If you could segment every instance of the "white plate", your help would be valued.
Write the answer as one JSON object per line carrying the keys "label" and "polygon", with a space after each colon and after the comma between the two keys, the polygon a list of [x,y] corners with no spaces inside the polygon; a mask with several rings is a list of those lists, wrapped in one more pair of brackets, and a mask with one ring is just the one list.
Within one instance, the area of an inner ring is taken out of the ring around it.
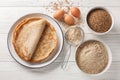
{"label": "white plate", "polygon": [[[11,55],[18,63],[24,66],[31,68],[39,68],[47,65],[51,63],[57,58],[61,51],[63,46],[63,34],[59,24],[52,18],[49,16],[44,14],[38,13],[32,13],[34,14],[29,14],[24,16],[15,22],[15,25],[14,23],[10,30],[8,35],[7,42],[8,48]],[[56,31],[58,39],[58,43],[57,46],[50,57],[43,61],[38,63],[30,63],[23,60],[19,57],[14,49],[12,42],[12,39],[13,31],[17,24],[23,20],[23,19],[27,18],[31,18],[32,17],[38,17],[46,19],[47,21],[53,25]]]}

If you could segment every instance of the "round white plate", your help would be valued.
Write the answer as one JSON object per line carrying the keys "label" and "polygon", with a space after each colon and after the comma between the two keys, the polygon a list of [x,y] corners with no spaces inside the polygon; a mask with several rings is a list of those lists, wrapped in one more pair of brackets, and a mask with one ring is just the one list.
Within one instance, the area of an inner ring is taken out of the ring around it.
{"label": "round white plate", "polygon": [[[63,43],[63,34],[59,24],[52,18],[49,16],[44,14],[38,13],[32,13],[34,14],[29,14],[24,16],[15,22],[15,25],[14,23],[10,30],[8,34],[7,43],[9,51],[12,57],[20,64],[27,67],[32,68],[39,68],[47,65],[51,63],[57,58],[60,53],[62,49],[64,41]],[[23,20],[23,19],[27,18],[31,18],[32,17],[38,17],[46,19],[47,21],[53,25],[56,31],[58,39],[58,43],[57,46],[51,55],[45,60],[41,62],[37,63],[30,63],[23,60],[19,57],[14,49],[12,42],[12,39],[13,31],[17,24]]]}

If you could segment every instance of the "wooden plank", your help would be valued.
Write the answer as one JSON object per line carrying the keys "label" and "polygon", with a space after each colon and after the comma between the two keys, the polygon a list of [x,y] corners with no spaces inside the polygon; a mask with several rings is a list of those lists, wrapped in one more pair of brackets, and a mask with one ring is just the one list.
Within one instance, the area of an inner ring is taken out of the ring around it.
{"label": "wooden plank", "polygon": [[[102,80],[100,79],[105,80],[119,80],[120,76],[119,77],[120,73],[120,69],[119,71],[120,63],[120,62],[113,62],[112,66],[110,68],[107,72],[102,75],[98,76],[89,76],[82,73],[80,71],[74,62],[69,62],[68,66],[66,70],[61,69],[60,65],[59,64],[61,63],[54,63],[42,68],[38,69],[32,69],[26,68],[21,66],[15,62],[0,62],[0,71],[1,79],[5,79],[4,80],[8,79],[8,77],[11,77],[12,80],[19,79],[21,80],[25,78],[28,79],[32,80],[39,79],[43,79],[41,80],[45,79],[47,80],[49,77],[51,80],[55,80],[57,77],[57,80],[64,79],[62,80],[68,79],[73,80],[71,79],[75,79],[79,80],[77,79],[92,80]],[[7,75],[7,79],[6,77]],[[113,75],[114,74],[116,75]]]}
{"label": "wooden plank", "polygon": [[[113,60],[112,64],[110,68],[107,72],[102,75],[98,76],[91,76],[85,75],[81,73],[76,65],[74,57],[75,55],[75,49],[76,48],[72,49],[72,53],[69,60],[66,70],[61,69],[61,64],[69,47],[67,44],[65,45],[64,50],[60,56],[51,64],[43,68],[37,69],[32,69],[26,68],[20,65],[16,62],[14,60],[10,55],[8,50],[7,47],[7,34],[10,28],[14,22],[22,16],[26,14],[33,13],[43,13],[47,14],[51,16],[53,14],[45,9],[49,5],[51,8],[50,2],[57,1],[57,0],[14,0],[0,0],[0,40],[1,44],[0,51],[0,79],[5,80],[11,79],[12,80],[24,80],[25,78],[29,80],[49,80],[47,79],[54,80],[97,80],[119,80],[120,78],[120,48],[119,50],[120,42],[120,26],[119,28],[120,22],[120,14],[119,16],[120,10],[120,0],[77,0],[71,0],[69,1],[74,2],[73,6],[79,6],[79,7],[81,10],[82,15],[84,23],[80,25],[83,29],[86,34],[85,35],[85,40],[92,39],[99,39],[103,41],[109,45],[112,51],[113,56]],[[96,6],[104,6],[108,8],[113,14],[115,19],[115,24],[113,29],[106,35],[101,36],[97,36],[93,34],[86,28],[85,17],[88,11],[93,7],[95,7]],[[63,6],[69,6],[65,4],[64,4]]]}
{"label": "wooden plank", "polygon": [[[85,40],[94,39],[98,39],[103,41],[107,44],[108,44],[111,49],[113,57],[113,61],[120,61],[120,48],[119,50],[120,42],[120,35],[110,34],[102,36],[98,36],[91,34],[85,34]],[[0,61],[14,61],[11,56],[7,48],[7,34],[0,34],[0,42],[3,42],[1,44],[2,46],[0,48]],[[62,62],[64,58],[67,53],[68,51],[69,53],[69,45],[65,43],[64,48],[62,52],[56,61],[57,62]],[[69,60],[71,61],[75,61],[75,49],[74,46],[71,52],[71,56]]]}
{"label": "wooden plank", "polygon": [[[47,14],[51,16],[52,16],[52,12],[51,14],[48,10],[45,9],[47,8],[41,7],[0,7],[0,12],[1,10],[0,15],[0,23],[1,21],[0,28],[0,33],[8,33],[8,32],[10,28],[14,23],[16,20],[25,15],[31,13],[42,13]],[[120,34],[120,25],[119,27],[120,23],[119,21],[120,17],[120,14],[119,16],[120,10],[119,11],[120,7],[106,7],[113,13],[114,17],[115,23],[113,28],[110,32],[109,34]],[[93,7],[78,7],[81,9],[82,21],[81,25],[79,26],[83,27],[83,28],[86,34],[87,33],[92,33],[88,30],[87,25],[85,21],[85,19],[87,12]],[[9,15],[8,13],[9,11]],[[62,25],[61,27],[63,27]]]}
{"label": "wooden plank", "polygon": [[[66,69],[62,69],[61,66],[61,62],[54,62],[52,63],[47,66],[41,68],[35,69],[31,69],[23,66],[14,61],[12,62],[0,62],[0,66],[1,64],[0,68],[0,72],[9,71],[16,71],[16,72],[20,71],[24,73],[27,71],[35,72],[38,73],[36,72],[41,73],[47,73],[47,72],[51,74],[62,73],[73,73],[71,74],[76,73],[81,73],[81,72],[75,62],[70,62],[72,61],[68,62]],[[113,61],[112,64],[108,70],[107,73],[112,73],[113,72],[120,73],[120,68],[119,70],[120,64],[120,62],[116,61]]]}
{"label": "wooden plank", "polygon": [[[8,0],[10,1],[6,0],[0,0],[0,6],[4,7],[2,6],[7,7],[14,7],[12,6],[17,7],[15,6],[19,7],[23,6],[21,7],[25,6],[23,7],[29,7],[34,6],[32,7],[41,6],[47,6],[51,4],[51,2],[56,2],[60,1],[64,2],[66,0],[51,0],[53,1],[49,0]],[[120,6],[120,1],[118,0],[103,0],[105,1],[101,0],[67,0],[71,3],[74,3],[73,6],[90,6],[88,7],[93,6],[115,6],[113,7],[117,6]],[[63,5],[62,3],[62,6],[66,6],[68,5],[64,3]]]}

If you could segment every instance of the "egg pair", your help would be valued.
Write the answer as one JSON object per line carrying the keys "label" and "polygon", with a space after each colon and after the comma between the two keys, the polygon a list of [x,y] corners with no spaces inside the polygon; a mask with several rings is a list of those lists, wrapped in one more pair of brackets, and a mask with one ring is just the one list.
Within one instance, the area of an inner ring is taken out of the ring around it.
{"label": "egg pair", "polygon": [[[76,7],[70,9],[70,13],[71,13],[71,15],[70,14],[66,14],[66,12],[63,9],[57,10],[53,15],[53,16],[55,19],[60,20],[60,21],[63,20],[66,24],[68,24],[68,25],[74,25],[75,23],[74,17],[76,17],[76,18],[80,18],[80,11],[79,8]],[[75,16],[73,17],[73,16]],[[72,15],[72,16],[71,16]]]}

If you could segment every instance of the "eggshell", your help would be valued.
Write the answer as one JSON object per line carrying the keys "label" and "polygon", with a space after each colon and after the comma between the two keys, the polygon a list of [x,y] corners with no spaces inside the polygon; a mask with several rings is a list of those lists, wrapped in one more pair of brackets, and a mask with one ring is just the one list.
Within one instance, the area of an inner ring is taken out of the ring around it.
{"label": "eggshell", "polygon": [[73,9],[72,7],[70,11],[73,16],[77,18],[80,18],[80,12],[79,8],[75,7]]}
{"label": "eggshell", "polygon": [[69,25],[74,25],[75,24],[75,20],[74,19],[71,15],[67,14],[65,14],[64,18],[64,22]]}
{"label": "eggshell", "polygon": [[61,10],[56,10],[58,11],[54,12],[53,17],[58,20],[62,20],[64,16],[65,12],[64,10],[60,9]]}

